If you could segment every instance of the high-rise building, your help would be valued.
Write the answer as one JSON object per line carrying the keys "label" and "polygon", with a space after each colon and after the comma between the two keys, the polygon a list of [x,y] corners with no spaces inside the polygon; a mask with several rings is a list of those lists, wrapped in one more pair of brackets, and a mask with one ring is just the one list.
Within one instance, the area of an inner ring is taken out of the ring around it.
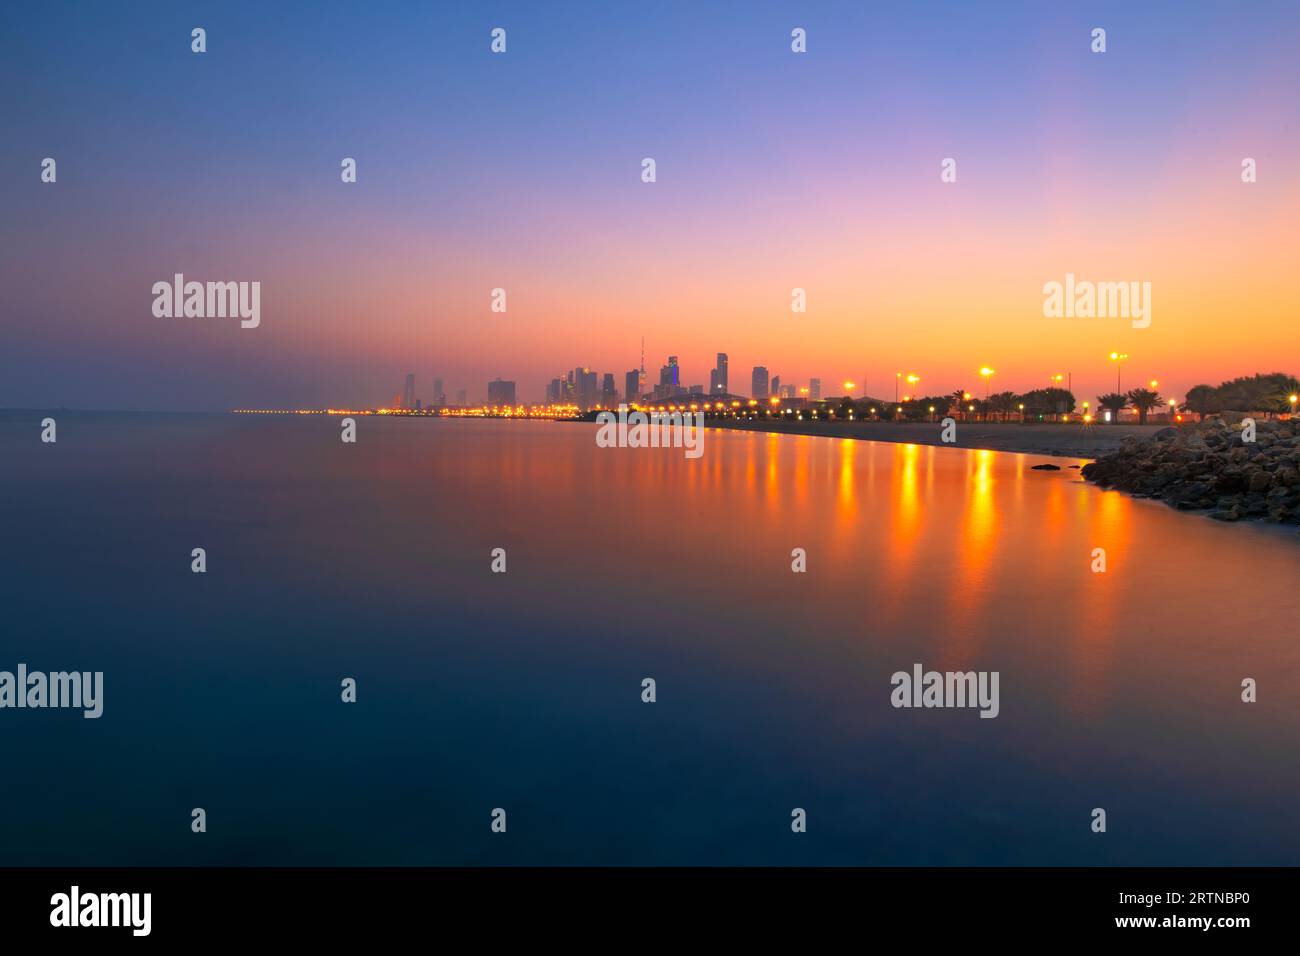
{"label": "high-rise building", "polygon": [[809,385],[809,398],[815,401],[821,399],[821,382],[820,378],[811,378]]}
{"label": "high-rise building", "polygon": [[717,353],[717,360],[715,368],[710,372],[710,394],[724,394],[728,392],[729,385],[728,376],[728,353]]}
{"label": "high-rise building", "polygon": [[639,379],[637,392],[638,396],[643,396],[647,393],[648,387],[647,373],[645,365],[645,348],[644,337],[641,338],[641,359],[639,371]]}
{"label": "high-rise building", "polygon": [[506,381],[499,378],[488,383],[488,404],[492,406],[516,406],[516,383],[512,381]]}
{"label": "high-rise building", "polygon": [[626,373],[625,378],[625,390],[624,401],[630,404],[639,402],[640,396],[639,387],[639,371],[635,369]]}
{"label": "high-rise building", "polygon": [[462,389],[457,392],[457,404],[462,407],[466,407],[468,404],[468,394],[466,389]]}
{"label": "high-rise building", "polygon": [[604,373],[601,388],[600,403],[602,407],[608,409],[616,406],[618,398],[615,382],[615,378],[613,373]]}
{"label": "high-rise building", "polygon": [[599,374],[587,368],[574,368],[572,375],[576,402],[579,406],[584,411],[596,406],[600,400]]}
{"label": "high-rise building", "polygon": [[779,390],[775,390],[778,397],[784,400],[798,398],[796,386],[792,385],[781,385]]}
{"label": "high-rise building", "polygon": [[414,408],[415,400],[415,377],[414,373],[408,373],[406,377],[405,383],[400,402],[400,407],[407,409]]}
{"label": "high-rise building", "polygon": [[680,370],[678,364],[677,356],[669,356],[668,360],[668,364],[661,367],[660,378],[660,385],[665,386],[676,386],[680,385]]}
{"label": "high-rise building", "polygon": [[781,397],[781,380],[779,375],[771,378],[769,391],[772,396],[777,397]]}
{"label": "high-rise building", "polygon": [[766,400],[769,396],[769,386],[768,371],[766,367],[760,366],[755,366],[752,371],[751,382],[751,397],[760,400]]}
{"label": "high-rise building", "polygon": [[446,396],[443,387],[443,379],[435,377],[433,381],[434,391],[431,404],[435,406],[442,406],[446,405]]}
{"label": "high-rise building", "polygon": [[688,393],[691,395],[705,395],[705,387],[701,384],[697,384],[689,386]]}

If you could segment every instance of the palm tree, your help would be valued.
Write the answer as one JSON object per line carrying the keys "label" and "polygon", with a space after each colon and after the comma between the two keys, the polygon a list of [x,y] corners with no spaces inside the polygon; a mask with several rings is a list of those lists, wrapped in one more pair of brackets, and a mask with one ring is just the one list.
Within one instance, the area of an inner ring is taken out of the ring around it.
{"label": "palm tree", "polygon": [[950,408],[954,406],[958,409],[960,420],[965,420],[968,402],[963,397],[965,393],[961,388],[946,396]]}
{"label": "palm tree", "polygon": [[1098,396],[1097,402],[1099,407],[1109,410],[1113,412],[1112,424],[1117,424],[1119,420],[1119,414],[1124,408],[1128,407],[1130,399],[1128,395],[1121,393],[1109,393],[1104,395]]}
{"label": "palm tree", "polygon": [[1152,408],[1159,406],[1163,401],[1157,392],[1146,388],[1134,388],[1127,393],[1128,400],[1138,412],[1140,425],[1146,424],[1148,414]]}
{"label": "palm tree", "polygon": [[999,413],[1002,421],[1006,420],[1007,415],[1016,409],[1019,402],[1019,396],[1011,391],[1003,391],[989,396],[988,403],[990,409]]}

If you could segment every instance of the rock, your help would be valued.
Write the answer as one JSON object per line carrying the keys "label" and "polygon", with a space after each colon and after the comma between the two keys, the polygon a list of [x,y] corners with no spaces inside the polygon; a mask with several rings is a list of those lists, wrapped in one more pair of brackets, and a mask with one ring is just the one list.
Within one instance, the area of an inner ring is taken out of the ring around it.
{"label": "rock", "polygon": [[1031,466],[1031,470],[1056,471],[1062,470],[1057,465],[1045,463]]}
{"label": "rock", "polygon": [[[1082,479],[1139,497],[1160,498],[1179,510],[1209,510],[1216,520],[1235,521],[1250,519],[1300,523],[1300,435],[1292,423],[1257,418],[1258,442],[1241,443],[1238,412],[1219,417],[1211,416],[1202,424],[1156,430],[1149,438],[1127,438],[1117,450],[1079,468]],[[1035,470],[1058,470],[1035,465]]]}

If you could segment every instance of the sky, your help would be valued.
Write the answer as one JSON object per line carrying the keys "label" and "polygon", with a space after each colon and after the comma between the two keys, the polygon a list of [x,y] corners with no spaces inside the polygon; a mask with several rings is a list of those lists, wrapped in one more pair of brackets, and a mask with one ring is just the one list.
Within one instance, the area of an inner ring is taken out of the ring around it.
{"label": "sky", "polygon": [[[680,356],[684,384],[707,384],[716,351],[730,354],[732,391],[747,391],[753,364],[795,385],[819,376],[828,395],[847,379],[874,396],[890,397],[897,371],[921,376],[920,392],[981,391],[978,367],[994,367],[993,389],[1027,390],[1067,373],[1081,401],[1115,387],[1111,350],[1126,352],[1124,388],[1155,378],[1163,395],[1257,371],[1300,373],[1300,242],[1300,8],[1294,3],[1205,2],[1189,3],[592,3],[15,3],[0,5],[0,407],[208,410],[242,407],[369,407],[391,403],[409,371],[427,400],[434,376],[482,401],[490,378],[516,379],[521,401],[541,401],[548,380],[578,365],[622,376],[639,364],[643,336],[651,382],[669,354]],[[255,330],[228,319],[155,317],[152,286],[178,273],[197,281],[260,281],[261,323]],[[1072,273],[1081,280],[1151,282],[1151,326],[1119,318],[1045,317],[1043,286]],[[356,158],[357,183],[340,181],[342,158]],[[191,53],[191,29],[206,29],[207,53]],[[492,28],[506,29],[507,52],[490,52]],[[791,312],[791,289],[806,289],[807,313]],[[40,182],[43,158],[57,160],[57,182]],[[493,288],[506,289],[507,312],[489,311]],[[791,52],[793,28],[807,30],[807,53]],[[940,163],[955,158],[957,182],[940,182]],[[1106,29],[1106,53],[1091,52],[1093,27]],[[1241,182],[1243,158],[1256,160],[1257,182]],[[644,157],[655,158],[657,181],[641,182]]]}

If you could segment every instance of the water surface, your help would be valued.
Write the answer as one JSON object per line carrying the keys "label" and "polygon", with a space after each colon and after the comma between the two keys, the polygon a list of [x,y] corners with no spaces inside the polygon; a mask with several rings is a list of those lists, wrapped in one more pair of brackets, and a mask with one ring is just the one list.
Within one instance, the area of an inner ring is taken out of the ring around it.
{"label": "water surface", "polygon": [[[710,430],[698,461],[675,450],[597,449],[590,424],[360,418],[357,444],[341,444],[337,418],[58,414],[58,443],[39,443],[39,412],[0,415],[0,668],[104,670],[105,715],[95,722],[68,711],[0,710],[0,864],[1243,864],[1299,861],[1300,652],[1295,631],[1300,542],[1276,529],[1224,525],[1080,483],[1076,471],[1034,472],[1039,456]],[[1000,671],[1000,717],[980,720],[973,710],[894,710],[889,675],[919,662],[932,669]],[[1240,703],[1241,678],[1258,680],[1259,703]],[[190,808],[207,809],[208,833],[190,833]],[[207,548],[208,573],[190,573],[191,548]],[[508,834],[489,832],[492,808],[508,810]],[[808,833],[790,833],[791,808],[808,810]],[[1108,810],[1108,833],[1090,833],[1091,808]],[[358,680],[358,703],[339,702],[342,678]],[[641,703],[641,678],[657,680],[658,702]],[[508,572],[491,574],[490,553],[506,548]],[[807,550],[807,574],[790,572],[793,548]],[[1106,549],[1108,572],[1092,573],[1093,548]]]}

